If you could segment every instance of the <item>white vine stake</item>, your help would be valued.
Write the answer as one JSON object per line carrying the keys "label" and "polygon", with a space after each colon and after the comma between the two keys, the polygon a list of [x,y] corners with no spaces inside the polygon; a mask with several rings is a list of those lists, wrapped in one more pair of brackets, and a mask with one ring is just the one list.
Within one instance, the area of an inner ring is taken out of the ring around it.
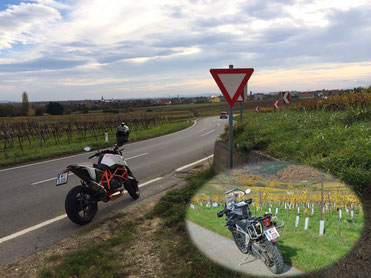
{"label": "white vine stake", "polygon": [[324,233],[324,220],[320,220],[320,224],[319,235],[323,235]]}
{"label": "white vine stake", "polygon": [[298,227],[299,223],[299,216],[296,216],[295,227]]}
{"label": "white vine stake", "polygon": [[309,219],[307,216],[305,219],[305,225],[304,230],[307,230],[308,229]]}

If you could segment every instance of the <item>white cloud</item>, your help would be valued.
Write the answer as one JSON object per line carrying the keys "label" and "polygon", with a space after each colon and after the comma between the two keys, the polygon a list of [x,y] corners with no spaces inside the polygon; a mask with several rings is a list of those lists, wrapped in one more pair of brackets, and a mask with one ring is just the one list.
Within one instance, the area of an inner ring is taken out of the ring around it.
{"label": "white cloud", "polygon": [[[89,98],[93,94],[107,93],[107,99],[111,91],[124,92],[123,97],[129,97],[130,91],[135,91],[134,96],[149,93],[157,96],[172,90],[178,86],[184,91],[200,93],[214,90],[208,70],[213,67],[225,67],[230,64],[240,67],[254,67],[256,71],[251,79],[252,88],[256,85],[257,90],[275,90],[275,86],[298,87],[298,82],[291,78],[281,79],[285,84],[273,83],[270,70],[277,72],[282,71],[293,76],[303,67],[313,68],[312,74],[318,81],[329,77],[330,69],[325,71],[315,70],[315,65],[330,64],[340,68],[347,68],[347,62],[354,73],[351,80],[346,79],[334,69],[333,83],[339,80],[339,88],[346,86],[357,86],[355,79],[364,84],[371,81],[364,73],[363,63],[371,61],[369,46],[371,42],[371,20],[369,16],[371,5],[369,1],[318,0],[308,1],[283,0],[277,1],[262,0],[244,1],[203,0],[199,1],[142,0],[132,1],[101,0],[37,0],[10,6],[0,13],[0,83],[7,87],[0,87],[0,93],[11,99],[12,93],[33,88],[41,97],[49,97],[48,88],[61,86],[54,91],[64,92],[68,86],[71,97]],[[261,83],[264,78],[269,81],[269,86]],[[308,75],[304,74],[307,79],[315,82]],[[10,86],[7,80],[15,81]],[[254,77],[261,81],[254,83]]]}
{"label": "white cloud", "polygon": [[11,5],[4,11],[0,12],[0,50],[6,48],[10,48],[12,44],[18,43],[29,44],[39,43],[46,39],[38,32],[38,31],[49,24],[58,20],[61,18],[57,10],[53,8],[39,4],[27,3],[22,3],[19,5]]}

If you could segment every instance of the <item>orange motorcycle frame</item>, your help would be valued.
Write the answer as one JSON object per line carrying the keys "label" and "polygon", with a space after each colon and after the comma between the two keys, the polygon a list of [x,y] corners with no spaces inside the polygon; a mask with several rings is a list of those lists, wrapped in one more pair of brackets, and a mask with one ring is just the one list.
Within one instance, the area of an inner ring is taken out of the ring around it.
{"label": "orange motorcycle frame", "polygon": [[[123,183],[125,183],[128,179],[128,172],[125,168],[121,168],[119,167],[115,169],[114,173],[111,173],[110,169],[108,169],[104,172],[100,181],[100,182],[106,189],[111,190],[111,181],[114,177],[118,177],[121,178]],[[121,189],[121,194],[113,196],[109,195],[108,197],[112,200],[114,200],[122,196],[122,191]]]}

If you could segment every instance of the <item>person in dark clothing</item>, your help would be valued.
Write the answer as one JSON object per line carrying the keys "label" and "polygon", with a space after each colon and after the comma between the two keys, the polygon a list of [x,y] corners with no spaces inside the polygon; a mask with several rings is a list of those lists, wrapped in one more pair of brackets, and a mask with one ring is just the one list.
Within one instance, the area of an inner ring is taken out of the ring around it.
{"label": "person in dark clothing", "polygon": [[122,146],[123,144],[128,142],[128,138],[130,134],[130,130],[128,126],[124,123],[126,122],[122,122],[116,129],[116,138],[117,144],[118,146]]}

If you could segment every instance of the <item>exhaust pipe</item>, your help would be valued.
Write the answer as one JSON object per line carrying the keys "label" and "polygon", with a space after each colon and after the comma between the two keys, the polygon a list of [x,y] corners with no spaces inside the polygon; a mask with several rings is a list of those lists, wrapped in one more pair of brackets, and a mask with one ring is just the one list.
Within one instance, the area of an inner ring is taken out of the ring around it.
{"label": "exhaust pipe", "polygon": [[106,198],[108,194],[107,190],[100,184],[94,181],[90,181],[88,184],[88,187],[93,190],[101,194],[104,199],[106,199]]}

